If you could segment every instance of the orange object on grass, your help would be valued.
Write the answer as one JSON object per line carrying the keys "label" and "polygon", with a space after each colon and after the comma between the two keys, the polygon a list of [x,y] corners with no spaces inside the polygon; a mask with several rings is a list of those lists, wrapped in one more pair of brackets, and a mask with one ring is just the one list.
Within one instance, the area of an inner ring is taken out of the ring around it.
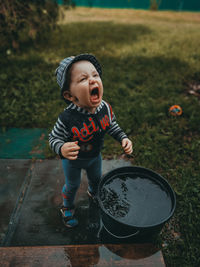
{"label": "orange object on grass", "polygon": [[182,108],[178,105],[174,105],[170,107],[169,110],[170,115],[175,116],[180,116],[182,113]]}

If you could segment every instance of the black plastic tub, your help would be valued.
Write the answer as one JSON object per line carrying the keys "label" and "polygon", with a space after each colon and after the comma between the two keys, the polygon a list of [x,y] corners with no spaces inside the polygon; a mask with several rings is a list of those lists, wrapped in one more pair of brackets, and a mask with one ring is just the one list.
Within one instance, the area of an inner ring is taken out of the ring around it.
{"label": "black plastic tub", "polygon": [[101,220],[106,231],[113,237],[119,239],[126,239],[144,236],[154,236],[159,234],[163,226],[172,216],[175,210],[176,204],[176,199],[175,194],[169,183],[160,175],[149,169],[141,167],[123,167],[115,169],[103,176],[98,187],[98,200],[101,213]]}

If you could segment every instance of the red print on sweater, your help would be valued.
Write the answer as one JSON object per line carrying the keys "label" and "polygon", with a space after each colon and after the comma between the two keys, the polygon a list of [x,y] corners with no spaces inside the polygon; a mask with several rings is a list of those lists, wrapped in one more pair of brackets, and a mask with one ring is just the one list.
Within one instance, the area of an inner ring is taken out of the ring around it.
{"label": "red print on sweater", "polygon": [[[85,123],[83,123],[83,127],[79,130],[78,128],[74,126],[72,129],[73,136],[73,140],[74,142],[77,138],[78,139],[83,142],[87,142],[93,138],[93,133],[94,133],[100,130],[98,126],[96,127],[95,123],[91,117],[89,119],[90,123],[88,125]],[[110,125],[109,120],[109,118],[106,114],[100,121],[100,123],[103,130],[104,130]]]}

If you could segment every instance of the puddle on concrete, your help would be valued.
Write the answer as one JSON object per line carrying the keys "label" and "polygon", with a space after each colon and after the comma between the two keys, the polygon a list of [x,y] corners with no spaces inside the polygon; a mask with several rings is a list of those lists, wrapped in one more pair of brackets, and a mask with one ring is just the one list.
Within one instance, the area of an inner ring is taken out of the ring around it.
{"label": "puddle on concrete", "polygon": [[[87,181],[86,174],[83,170],[81,185],[76,198],[76,211],[75,215],[79,221],[79,225],[73,229],[69,229],[64,226],[60,213],[59,208],[62,202],[61,192],[64,181],[64,177],[60,160],[38,160],[33,164],[29,187],[26,196],[20,204],[21,206],[20,213],[17,215],[18,219],[13,227],[14,231],[7,241],[7,246],[23,246],[58,245],[91,244],[116,242],[116,240],[111,240],[109,236],[102,227],[100,218],[99,209],[90,202],[86,193],[88,184]],[[112,160],[108,161],[103,161],[103,172],[104,174],[116,167],[130,166],[130,162],[119,160]],[[14,177],[17,168],[12,168],[13,177]],[[4,206],[9,203],[8,200]],[[4,230],[4,236],[6,233]]]}
{"label": "puddle on concrete", "polygon": [[136,266],[165,266],[161,252],[150,244],[141,245],[137,244],[131,245],[132,246],[126,244],[122,245],[115,245],[111,244],[107,245],[95,244],[97,245],[70,246],[26,247],[12,247],[8,249],[4,248],[0,248],[0,254],[2,266],[62,266],[85,267],[94,266],[98,267],[105,266],[125,266],[129,267]]}
{"label": "puddle on concrete", "polygon": [[[126,243],[132,243],[131,247],[129,244],[110,245],[110,243],[116,244],[122,242],[111,238],[111,237],[102,226],[98,207],[89,201],[87,194],[87,179],[85,173],[83,172],[82,182],[78,194],[76,201],[76,215],[79,221],[79,225],[75,228],[69,229],[63,225],[59,210],[59,207],[62,201],[61,196],[61,192],[64,181],[64,177],[60,160],[45,160],[43,161],[36,161],[33,166],[27,192],[20,204],[21,205],[20,212],[17,213],[18,219],[14,228],[15,230],[13,234],[9,239],[7,244],[10,248],[1,253],[6,257],[2,258],[3,262],[11,262],[21,265],[23,261],[27,264],[32,263],[43,265],[44,261],[46,265],[53,266],[60,263],[71,266],[92,266],[90,265],[101,266],[106,262],[122,266],[132,266],[134,259],[139,263],[142,258],[149,257],[158,262],[162,259],[162,255],[156,253],[157,249],[152,245],[144,245],[145,241],[140,240],[143,244],[134,246],[132,240],[127,240]],[[103,161],[103,173],[106,173],[114,168],[132,165],[124,160]],[[9,202],[7,201],[2,208],[2,214],[5,214],[4,209]],[[13,172],[11,176],[15,177],[16,168],[12,168]],[[61,247],[66,245],[77,245],[75,246]],[[21,179],[17,179],[17,184]],[[82,265],[79,264],[82,259]]]}
{"label": "puddle on concrete", "polygon": [[[63,225],[59,210],[60,204],[62,203],[61,192],[64,181],[64,176],[60,160],[37,160],[34,164],[32,171],[32,175],[26,198],[25,198],[19,215],[19,219],[14,233],[10,241],[9,246],[28,246],[51,245],[87,244],[93,244],[101,242],[98,237],[99,225],[99,211],[90,205],[87,193],[87,181],[86,174],[83,170],[81,185],[76,200],[76,216],[79,221],[79,225],[73,229],[68,229]],[[110,160],[108,161],[103,161],[103,173],[106,173],[114,168],[125,166],[131,166],[130,162],[123,160]]]}

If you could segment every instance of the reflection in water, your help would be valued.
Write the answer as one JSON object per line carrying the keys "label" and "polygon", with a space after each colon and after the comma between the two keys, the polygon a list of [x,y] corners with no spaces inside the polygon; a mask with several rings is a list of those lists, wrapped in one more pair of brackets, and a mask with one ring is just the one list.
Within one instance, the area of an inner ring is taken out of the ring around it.
{"label": "reflection in water", "polygon": [[155,247],[150,244],[145,244],[141,245],[137,244],[124,244],[116,245],[112,244],[104,245],[96,244],[94,245],[90,245],[72,246],[64,247],[64,250],[60,251],[60,255],[63,260],[63,251],[64,253],[65,263],[61,266],[76,267],[88,267],[94,266],[98,267],[103,266],[119,266],[132,266],[136,263],[145,266],[144,263],[148,262],[155,263],[160,260],[161,255]]}
{"label": "reflection in water", "polygon": [[119,179],[112,180],[112,183],[107,184],[102,188],[101,193],[101,200],[103,203],[104,207],[110,214],[116,218],[121,218],[127,215],[128,214],[130,205],[127,199],[127,195],[126,193],[128,190],[126,183],[121,181],[120,179]]}
{"label": "reflection in water", "polygon": [[160,264],[162,259],[162,255],[157,253],[159,251],[148,244],[140,245],[126,245],[128,244],[120,245],[103,245],[95,244],[93,245],[75,245],[61,246],[17,247],[1,248],[0,254],[1,258],[1,266],[45,266],[52,267],[56,266],[69,267],[85,267],[120,266],[135,266],[135,262],[138,266],[165,266],[164,264]]}
{"label": "reflection in water", "polygon": [[120,175],[107,181],[103,186],[100,193],[100,198],[105,209],[109,214],[117,219],[121,222],[126,224],[143,227],[160,223],[167,218],[170,214],[172,207],[172,202],[170,197],[167,191],[163,187],[163,186],[156,181],[145,177],[141,177],[135,176],[135,177]]}
{"label": "reflection in water", "polygon": [[99,249],[98,251],[99,245],[78,245],[74,246],[69,246],[64,248],[65,258],[65,265],[62,266],[73,267],[85,267],[98,266],[95,264],[98,264],[100,256],[99,255]]}

